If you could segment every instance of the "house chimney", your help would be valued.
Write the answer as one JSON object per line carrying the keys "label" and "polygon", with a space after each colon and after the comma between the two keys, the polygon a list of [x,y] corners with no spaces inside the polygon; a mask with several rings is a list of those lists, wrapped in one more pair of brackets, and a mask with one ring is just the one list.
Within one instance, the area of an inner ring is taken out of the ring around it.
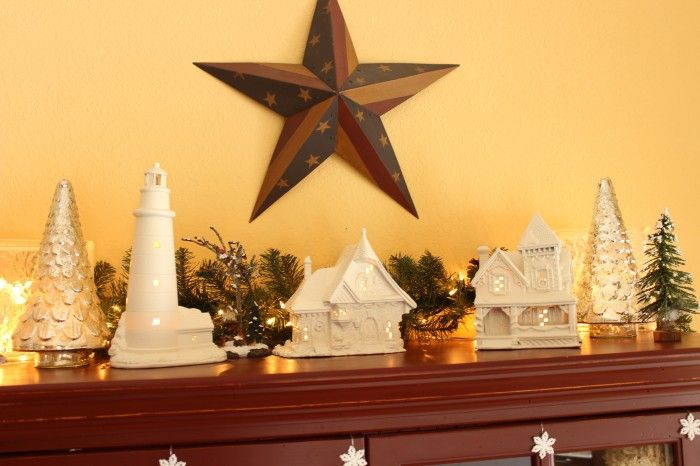
{"label": "house chimney", "polygon": [[310,256],[307,256],[304,260],[304,279],[307,280],[311,277],[312,273],[312,262]]}
{"label": "house chimney", "polygon": [[490,249],[488,246],[482,245],[477,248],[478,255],[479,261],[479,267],[483,267],[488,259],[490,254]]}

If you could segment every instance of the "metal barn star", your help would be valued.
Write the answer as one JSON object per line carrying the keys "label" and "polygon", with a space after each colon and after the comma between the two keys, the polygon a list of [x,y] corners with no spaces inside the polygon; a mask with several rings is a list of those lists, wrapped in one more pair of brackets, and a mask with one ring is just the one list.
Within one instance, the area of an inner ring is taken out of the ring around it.
{"label": "metal barn star", "polygon": [[314,14],[302,64],[220,63],[194,63],[198,67],[286,118],[251,216],[252,221],[308,175],[335,152],[412,214],[418,216],[396,156],[380,117],[454,69],[457,65],[390,63],[359,64],[353,45],[337,0],[319,0]]}

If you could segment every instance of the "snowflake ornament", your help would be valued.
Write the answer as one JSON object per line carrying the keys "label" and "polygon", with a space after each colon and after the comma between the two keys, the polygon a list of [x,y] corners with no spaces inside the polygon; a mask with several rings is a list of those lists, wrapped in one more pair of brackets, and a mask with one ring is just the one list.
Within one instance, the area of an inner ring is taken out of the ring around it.
{"label": "snowflake ornament", "polygon": [[682,427],[680,431],[680,434],[687,437],[690,441],[693,441],[696,435],[700,435],[700,419],[696,419],[692,413],[689,413],[685,419],[680,419],[680,423]]}
{"label": "snowflake ornament", "polygon": [[533,436],[534,445],[531,450],[532,453],[537,453],[540,459],[544,459],[547,454],[554,455],[554,451],[553,446],[556,441],[555,437],[550,437],[548,432],[543,430],[541,436]]}
{"label": "snowflake ornament", "polygon": [[170,455],[168,459],[160,459],[159,462],[159,466],[186,466],[186,462],[178,460],[177,456],[173,453],[171,448],[170,453]]}
{"label": "snowflake ornament", "polygon": [[367,466],[368,462],[364,458],[365,453],[364,449],[355,450],[354,445],[350,445],[347,452],[339,455],[340,458],[343,462],[343,466]]}

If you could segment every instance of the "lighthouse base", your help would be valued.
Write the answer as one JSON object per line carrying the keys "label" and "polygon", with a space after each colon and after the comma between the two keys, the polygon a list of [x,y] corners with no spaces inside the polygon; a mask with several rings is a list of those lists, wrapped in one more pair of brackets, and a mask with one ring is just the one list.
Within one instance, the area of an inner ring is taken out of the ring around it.
{"label": "lighthouse base", "polygon": [[137,348],[128,346],[126,336],[129,312],[124,312],[121,317],[109,351],[110,357],[110,365],[115,368],[131,369],[182,366],[221,362],[227,359],[225,351],[214,344],[212,340],[213,325],[209,315],[198,310],[179,307],[177,311],[178,315],[177,336],[178,345],[174,347],[152,348]]}

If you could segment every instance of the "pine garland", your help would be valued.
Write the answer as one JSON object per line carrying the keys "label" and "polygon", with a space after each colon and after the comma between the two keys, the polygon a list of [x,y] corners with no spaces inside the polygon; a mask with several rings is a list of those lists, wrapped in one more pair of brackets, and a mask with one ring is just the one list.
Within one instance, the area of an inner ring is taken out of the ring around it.
{"label": "pine garland", "polygon": [[[215,252],[216,260],[205,259],[198,263],[189,249],[182,247],[175,252],[179,305],[196,308],[210,314],[214,323],[214,340],[220,344],[226,341],[251,344],[261,341],[272,347],[292,337],[288,310],[283,306],[303,281],[303,267],[296,256],[271,248],[259,256],[248,259],[240,243],[233,242],[225,243],[216,230],[212,228],[220,244],[211,243],[200,237],[190,241]],[[473,311],[474,291],[467,280],[476,272],[475,260],[470,261],[467,278],[448,274],[440,257],[427,251],[417,259],[407,255],[397,254],[389,258],[386,268],[396,281],[417,302],[417,307],[404,317],[401,327],[404,339],[434,339],[447,337],[456,330],[464,316]],[[108,262],[98,261],[95,268],[95,282],[103,310],[107,316],[108,328],[114,333],[125,306],[130,258],[130,250],[124,254],[119,272]]]}
{"label": "pine garland", "polygon": [[427,338],[437,339],[447,337],[456,330],[463,318],[472,311],[474,295],[473,289],[464,279],[447,274],[442,258],[426,251],[416,260],[411,256],[400,254],[392,255],[389,259],[386,268],[400,287],[416,301],[417,307],[404,316],[401,325],[403,339],[412,340]]}

